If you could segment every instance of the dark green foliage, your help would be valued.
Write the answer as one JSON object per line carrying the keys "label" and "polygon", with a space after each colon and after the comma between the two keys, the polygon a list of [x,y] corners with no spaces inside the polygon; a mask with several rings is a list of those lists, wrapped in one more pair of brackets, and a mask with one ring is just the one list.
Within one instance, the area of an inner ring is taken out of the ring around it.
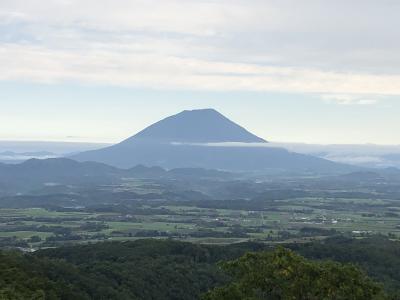
{"label": "dark green foliage", "polygon": [[[324,289],[331,287],[328,283],[341,282],[349,277],[354,278],[346,283],[364,287],[362,293],[378,292],[380,288],[354,267],[339,265],[335,263],[321,263],[308,261],[290,252],[287,260],[283,249],[278,252],[262,252],[272,247],[257,243],[244,243],[225,246],[215,246],[199,245],[169,240],[155,240],[148,239],[131,242],[108,242],[89,245],[82,245],[42,250],[32,254],[23,254],[16,252],[0,252],[0,299],[128,299],[159,300],[199,299],[201,295],[216,287],[231,284],[232,277],[218,267],[218,262],[235,260],[248,252],[257,252],[261,254],[248,254],[244,257],[253,263],[245,266],[259,268],[264,266],[257,261],[258,257],[280,257],[297,272],[287,275],[279,273],[279,264],[272,265],[277,268],[274,276],[275,284],[284,276],[289,276],[297,285],[283,285],[286,290],[312,287],[316,278],[325,278],[318,287]],[[362,261],[361,267],[381,282],[399,285],[398,273],[399,267],[399,244],[386,240],[365,239],[361,241],[342,239],[307,245],[291,245],[296,251],[318,259],[338,254],[335,259],[350,262]],[[234,271],[238,261],[226,264]],[[388,257],[388,262],[384,259],[380,262],[379,257]],[[254,278],[258,278],[258,272],[253,272]],[[350,286],[342,285],[343,291]],[[239,273],[232,272],[234,278]],[[327,251],[330,246],[333,251]],[[359,257],[355,254],[360,251]]]}
{"label": "dark green foliage", "polygon": [[0,299],[174,299],[197,299],[211,287],[226,282],[227,278],[216,266],[216,262],[229,256],[236,256],[236,251],[243,253],[240,248],[227,255],[217,247],[209,247],[173,241],[142,240],[134,242],[113,242],[82,246],[64,247],[39,251],[34,254],[5,253],[1,254],[0,287]]}
{"label": "dark green foliage", "polygon": [[8,300],[43,299],[90,299],[82,293],[76,287],[67,285],[64,281],[59,281],[55,278],[51,278],[55,273],[57,277],[74,278],[76,282],[81,279],[75,267],[61,262],[51,261],[44,258],[39,259],[31,255],[25,255],[15,252],[0,253],[0,299]]}
{"label": "dark green foliage", "polygon": [[[354,263],[367,272],[369,276],[384,283],[385,287],[389,290],[394,291],[400,291],[400,242],[392,241],[383,236],[376,236],[366,239],[353,239],[341,237],[330,238],[324,241],[301,245],[293,245],[289,247],[295,250],[305,257],[313,259],[329,259],[345,263]],[[400,299],[400,293],[398,292],[399,297]]]}
{"label": "dark green foliage", "polygon": [[[49,257],[55,259],[61,258],[72,264],[76,265],[86,276],[99,283],[97,290],[84,286],[80,287],[93,297],[97,299],[107,294],[108,299],[146,299],[194,299],[200,294],[217,283],[222,281],[224,277],[215,266],[215,256],[209,248],[187,243],[169,241],[144,240],[135,242],[115,243],[106,243],[93,245],[69,247],[45,250],[38,253],[39,257]],[[100,287],[107,287],[106,291]]]}
{"label": "dark green foliage", "polygon": [[310,261],[287,249],[279,248],[272,252],[249,253],[236,260],[222,264],[223,268],[233,277],[233,281],[222,287],[216,288],[205,296],[205,300],[259,300],[264,299],[277,300],[302,299],[306,300],[333,299],[352,299],[356,300],[387,299],[379,285],[375,283],[354,266],[350,265],[343,265],[333,262],[318,262]]}

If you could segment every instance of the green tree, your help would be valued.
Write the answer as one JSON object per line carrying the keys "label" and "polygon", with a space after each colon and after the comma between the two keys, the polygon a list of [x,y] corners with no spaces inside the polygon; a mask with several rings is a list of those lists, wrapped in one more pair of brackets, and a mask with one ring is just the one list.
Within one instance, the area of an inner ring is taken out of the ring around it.
{"label": "green tree", "polygon": [[381,287],[353,265],[345,265],[333,262],[320,262],[310,261],[288,249],[279,248],[272,252],[249,253],[236,260],[222,264],[223,269],[232,276],[232,281],[227,285],[213,289],[205,295],[204,300],[259,300],[263,299],[274,300],[293,300],[297,299],[312,300],[354,300],[387,299]]}

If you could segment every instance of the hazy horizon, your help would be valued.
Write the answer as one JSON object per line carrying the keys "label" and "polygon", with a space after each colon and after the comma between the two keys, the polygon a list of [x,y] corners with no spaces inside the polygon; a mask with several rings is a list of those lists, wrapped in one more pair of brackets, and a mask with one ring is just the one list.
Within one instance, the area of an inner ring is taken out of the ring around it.
{"label": "hazy horizon", "polygon": [[[104,144],[116,144],[130,137],[156,122],[168,116],[155,112],[157,114],[161,114],[160,119],[149,120],[149,123],[145,123],[148,118],[143,117],[139,122],[132,121],[125,124],[125,128],[121,128],[121,131],[111,133],[108,137],[102,137],[96,136],[97,131],[95,122],[91,123],[88,127],[81,129],[86,130],[89,126],[89,129],[93,130],[94,136],[78,136],[80,135],[58,136],[51,133],[55,130],[49,130],[48,136],[41,131],[41,135],[21,136],[15,136],[8,134],[4,135],[0,135],[0,141],[33,142],[58,142],[81,143]],[[262,130],[264,124],[261,124],[260,129],[253,130],[254,126],[246,126],[246,119],[237,123],[250,131],[272,143],[287,144],[330,145],[368,145],[391,146],[400,145],[400,141],[396,142],[396,138],[391,142],[385,140],[372,142],[365,140],[347,138],[339,140],[324,136],[324,132],[321,132],[321,128],[315,128],[314,132],[311,130],[310,137],[303,136],[294,138],[294,134],[298,132],[298,127],[285,139],[283,134],[281,139],[278,133],[274,135],[256,134]],[[293,127],[288,127],[279,129],[287,134]],[[252,115],[248,120],[247,124],[252,124],[256,121]],[[78,123],[84,123],[90,121],[86,119],[81,119]],[[21,130],[30,128],[27,123],[27,127],[16,127]],[[239,120],[246,118],[239,115],[238,115]],[[71,130],[76,130],[76,126],[71,126]],[[259,111],[253,113],[256,117]],[[318,139],[318,133],[322,135]],[[353,130],[350,128],[345,132]],[[231,118],[232,121],[236,122],[236,120]],[[105,121],[101,119],[100,123]],[[69,130],[67,127],[63,130]],[[0,132],[5,131],[4,128]],[[352,129],[357,131],[357,128]],[[368,131],[363,132],[368,134]],[[339,134],[342,132],[336,132]],[[170,114],[174,115],[175,113]]]}
{"label": "hazy horizon", "polygon": [[[125,139],[118,140],[114,142],[108,141],[83,141],[66,139],[62,140],[63,139],[58,139],[50,140],[52,139],[45,140],[37,139],[39,140],[29,139],[0,139],[0,143],[55,143],[76,144],[97,145],[104,146],[117,144]],[[270,144],[283,145],[281,146],[288,145],[294,145],[317,146],[368,146],[389,147],[395,147],[400,146],[400,144],[392,144],[366,143],[313,143],[301,142],[281,141],[269,140],[268,143]]]}

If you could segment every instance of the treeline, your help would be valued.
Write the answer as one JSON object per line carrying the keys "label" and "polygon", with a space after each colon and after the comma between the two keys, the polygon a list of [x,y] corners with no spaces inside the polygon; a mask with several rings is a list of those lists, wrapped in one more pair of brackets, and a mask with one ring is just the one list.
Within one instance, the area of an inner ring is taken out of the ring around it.
{"label": "treeline", "polygon": [[339,236],[330,238],[323,241],[300,245],[287,245],[292,249],[298,252],[308,258],[317,260],[328,259],[344,263],[351,263],[356,265],[367,272],[373,278],[383,283],[387,290],[397,294],[396,299],[400,299],[400,242],[392,241],[386,237],[378,235],[369,238],[361,239],[355,239]]}
{"label": "treeline", "polygon": [[[257,282],[248,283],[249,276],[238,277],[238,271],[243,266],[248,266],[246,259],[250,257],[255,269],[264,264],[268,265],[266,277],[274,279],[288,271],[274,259],[279,259],[287,263],[288,270],[307,270],[311,272],[297,277],[290,277],[293,283],[307,285],[303,280],[311,280],[319,272],[333,282],[320,282],[327,291],[335,287],[335,279],[340,279],[341,287],[351,291],[351,281],[345,276],[357,276],[355,284],[379,298],[363,298],[367,299],[386,299],[379,284],[375,284],[363,274],[364,271],[375,280],[380,282],[394,300],[400,288],[400,243],[391,241],[382,237],[375,237],[362,240],[331,238],[323,242],[315,242],[310,244],[285,246],[314,261],[309,261],[289,251],[272,252],[271,246],[257,243],[246,243],[223,246],[200,245],[169,240],[158,240],[148,239],[131,242],[108,242],[41,250],[30,254],[23,254],[16,252],[1,252],[0,257],[0,299],[168,299],[199,299],[209,291],[208,297],[215,300],[221,290],[228,300],[231,286],[244,287],[236,292],[245,292],[249,286],[254,286],[253,292],[270,287],[265,285],[260,287]],[[234,260],[250,252],[259,253],[231,263],[229,270],[220,268],[220,263]],[[317,261],[328,259],[359,265],[361,271],[353,267]],[[284,289],[277,279],[275,291]],[[313,293],[318,290],[318,285],[313,285]],[[252,269],[256,275],[259,270]]]}

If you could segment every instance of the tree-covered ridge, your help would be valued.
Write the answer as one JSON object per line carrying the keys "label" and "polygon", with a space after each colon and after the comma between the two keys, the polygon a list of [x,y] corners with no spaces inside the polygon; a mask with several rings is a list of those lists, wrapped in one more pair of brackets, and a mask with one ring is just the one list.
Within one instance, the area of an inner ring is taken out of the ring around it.
{"label": "tree-covered ridge", "polygon": [[32,255],[25,255],[15,252],[0,253],[0,299],[24,300],[29,299],[79,299],[90,299],[82,294],[81,298],[81,291],[79,286],[75,284],[82,280],[85,281],[85,277],[81,276],[77,268],[72,265],[60,261],[50,260],[46,258],[39,258]]}
{"label": "tree-covered ridge", "polygon": [[225,286],[214,289],[205,296],[204,300],[261,300],[265,299],[274,300],[284,300],[297,299],[301,300],[342,299],[364,300],[369,299],[388,299],[381,286],[374,282],[361,271],[353,265],[344,265],[334,262],[317,262],[308,260],[290,250],[279,248],[272,252],[248,253],[236,260],[224,263],[223,267],[234,279]]}
{"label": "tree-covered ridge", "polygon": [[[219,287],[229,286],[237,282],[237,273],[227,272],[219,267],[220,263],[228,262],[231,272],[239,262],[253,262],[246,265],[247,274],[257,274],[261,266],[270,266],[276,284],[284,275],[289,277],[282,289],[288,292],[298,290],[298,284],[311,293],[321,288],[326,290],[330,288],[337,292],[337,287],[342,287],[344,293],[351,287],[362,287],[363,292],[371,292],[363,295],[379,295],[379,287],[364,275],[363,271],[373,276],[374,280],[384,283],[390,293],[399,288],[398,269],[400,257],[393,254],[400,249],[399,243],[386,240],[377,239],[356,240],[342,239],[338,242],[334,239],[306,245],[286,245],[307,256],[318,260],[309,260],[286,250],[272,251],[271,246],[257,243],[247,243],[224,246],[200,245],[169,240],[156,240],[148,239],[131,242],[109,242],[41,250],[34,253],[24,254],[13,252],[1,252],[0,257],[0,299],[168,299],[199,299],[210,290]],[[331,245],[336,253],[341,253],[342,261],[358,263],[354,251],[362,246],[366,254],[361,255],[363,262],[361,272],[353,266],[344,266],[334,263],[319,262],[333,254],[325,249]],[[288,275],[281,273],[282,259],[290,269]],[[391,266],[385,260],[383,265],[379,265],[379,258],[386,256],[391,260]],[[335,286],[335,282],[343,282],[350,277],[355,278],[348,281],[348,285],[339,285]],[[317,286],[314,279],[320,277],[324,279]],[[250,278],[257,280],[264,278],[255,276]],[[337,297],[328,299],[349,299]],[[267,259],[260,264],[259,260]]]}
{"label": "tree-covered ridge", "polygon": [[381,236],[373,236],[375,237],[364,239],[353,239],[342,237],[336,237],[330,238],[324,241],[300,245],[290,245],[291,248],[307,258],[316,260],[328,259],[344,263],[351,263],[355,264],[367,272],[369,276],[385,284],[385,288],[393,292],[397,291],[397,298],[400,299],[400,243]]}
{"label": "tree-covered ridge", "polygon": [[225,255],[215,247],[208,247],[185,243],[170,241],[142,240],[143,241],[120,243],[101,243],[93,245],[65,247],[40,251],[34,254],[3,253],[1,257],[2,268],[1,273],[1,283],[2,299],[198,299],[200,295],[216,284],[226,282],[227,278],[216,266],[216,262]]}

